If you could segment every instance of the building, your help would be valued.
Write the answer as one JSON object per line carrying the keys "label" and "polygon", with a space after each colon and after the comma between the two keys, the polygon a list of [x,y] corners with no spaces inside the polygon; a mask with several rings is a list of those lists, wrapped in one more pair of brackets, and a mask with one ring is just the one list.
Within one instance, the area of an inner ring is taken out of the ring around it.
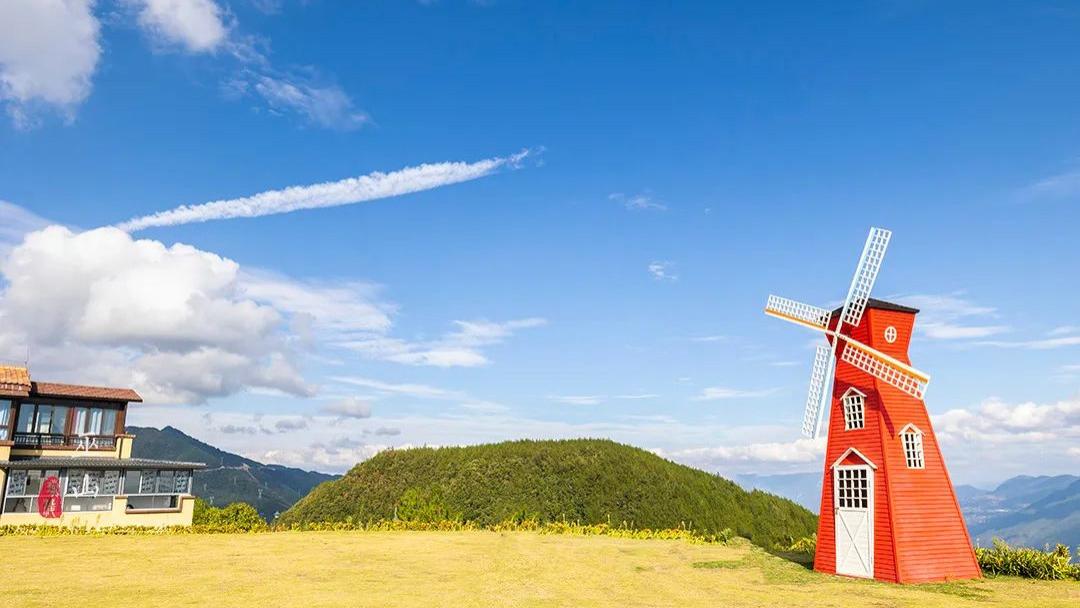
{"label": "building", "polygon": [[165,461],[131,458],[134,436],[124,433],[127,405],[143,401],[134,390],[32,381],[26,367],[0,366],[0,525],[47,524],[93,527],[190,525],[195,501],[191,489],[193,471],[205,466],[201,463]]}
{"label": "building", "polygon": [[[924,401],[883,379],[887,374],[871,375],[876,361],[858,359],[875,356],[883,371],[889,371],[880,356],[852,345],[851,340],[840,340],[830,411],[817,544],[814,568],[822,572],[908,583],[974,578],[981,575],[976,558]],[[850,338],[909,366],[908,348],[918,310],[870,298],[860,322],[850,330]],[[835,332],[841,312],[834,311],[827,326]],[[844,349],[855,349],[845,357]]]}

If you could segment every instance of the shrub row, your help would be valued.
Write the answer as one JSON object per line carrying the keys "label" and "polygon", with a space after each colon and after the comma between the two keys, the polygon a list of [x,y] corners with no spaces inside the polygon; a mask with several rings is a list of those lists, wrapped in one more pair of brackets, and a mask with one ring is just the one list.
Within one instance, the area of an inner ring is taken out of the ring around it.
{"label": "shrub row", "polygon": [[222,515],[215,514],[203,522],[187,526],[151,527],[130,526],[102,528],[38,525],[0,526],[0,536],[38,536],[42,537],[61,536],[166,535],[332,531],[380,532],[393,531],[450,531],[535,532],[541,534],[591,536],[642,539],[679,540],[696,543],[719,544],[727,543],[735,538],[734,532],[726,529],[717,534],[704,534],[688,528],[654,530],[602,524],[583,524],[575,522],[539,522],[535,520],[508,521],[486,526],[459,520],[446,520],[434,522],[407,520],[386,520],[366,522],[315,522],[270,528],[263,522],[259,525],[250,525],[247,518],[226,521]]}
{"label": "shrub row", "polygon": [[1053,550],[1041,551],[1035,549],[1010,546],[1000,539],[995,539],[991,548],[977,547],[975,551],[980,566],[984,574],[1007,575],[1044,580],[1080,580],[1080,564],[1071,564],[1071,553],[1067,546],[1059,544]]}

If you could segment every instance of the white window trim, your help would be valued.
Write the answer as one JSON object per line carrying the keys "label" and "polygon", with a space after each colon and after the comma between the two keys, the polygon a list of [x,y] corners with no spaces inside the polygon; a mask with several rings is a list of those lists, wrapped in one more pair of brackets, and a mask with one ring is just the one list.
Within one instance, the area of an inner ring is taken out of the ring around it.
{"label": "white window trim", "polygon": [[[926,464],[924,434],[919,428],[912,423],[907,423],[898,433],[901,442],[901,446],[905,461],[905,464],[908,469],[921,470],[925,469]],[[909,457],[906,436],[917,436],[917,441],[915,445],[918,449],[917,455],[918,459],[918,466],[912,466],[912,458]]]}
{"label": "white window trim", "polygon": [[[866,417],[866,394],[851,386],[841,397],[841,403],[844,419],[844,431],[857,430],[865,429]],[[861,402],[860,407],[860,412],[861,426],[851,426],[852,419],[848,414],[848,409],[847,400],[853,396],[859,398]]]}
{"label": "white window trim", "polygon": [[853,454],[863,461],[868,466],[872,468],[870,469],[876,470],[877,466],[867,457],[854,447],[850,447],[841,454],[839,458],[836,459],[830,468],[834,469],[841,466],[862,466],[860,465],[842,465],[843,462],[848,456]]}

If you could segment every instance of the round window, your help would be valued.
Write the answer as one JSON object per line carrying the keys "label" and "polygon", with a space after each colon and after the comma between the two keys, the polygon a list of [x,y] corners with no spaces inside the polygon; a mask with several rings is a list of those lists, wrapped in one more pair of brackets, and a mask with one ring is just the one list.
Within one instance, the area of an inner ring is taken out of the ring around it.
{"label": "round window", "polygon": [[895,342],[897,338],[897,329],[893,326],[889,326],[885,329],[884,336],[886,342],[891,344]]}

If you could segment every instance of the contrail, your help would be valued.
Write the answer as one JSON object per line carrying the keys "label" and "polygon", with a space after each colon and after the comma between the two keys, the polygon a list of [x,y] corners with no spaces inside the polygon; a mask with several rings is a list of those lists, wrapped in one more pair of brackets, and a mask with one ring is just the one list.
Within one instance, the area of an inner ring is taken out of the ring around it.
{"label": "contrail", "polygon": [[447,162],[424,164],[387,173],[377,172],[337,181],[267,191],[246,197],[214,201],[195,205],[183,205],[170,210],[131,219],[114,226],[129,233],[151,227],[168,226],[224,219],[256,217],[308,209],[338,206],[382,199],[432,189],[485,177],[507,167],[515,168],[534,151],[526,149],[514,155],[490,158],[471,163],[461,162]]}

